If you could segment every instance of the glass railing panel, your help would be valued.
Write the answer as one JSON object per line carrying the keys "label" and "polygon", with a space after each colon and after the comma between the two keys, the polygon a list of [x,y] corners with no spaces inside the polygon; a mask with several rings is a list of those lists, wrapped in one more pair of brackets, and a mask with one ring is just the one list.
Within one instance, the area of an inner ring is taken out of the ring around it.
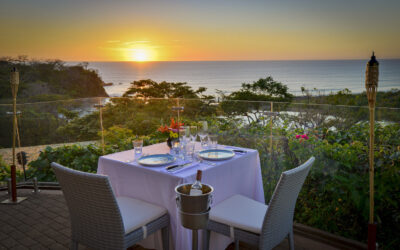
{"label": "glass railing panel", "polygon": [[[41,147],[35,155],[30,153],[27,169],[41,181],[56,181],[49,170],[49,162],[55,161],[83,171],[95,172],[97,168],[97,160],[102,155],[132,149],[132,140],[138,137],[144,139],[144,144],[164,143],[169,136],[158,129],[162,127],[171,127],[171,119],[181,122],[188,126],[198,126],[202,120],[208,122],[209,132],[218,135],[218,144],[257,149],[259,153],[264,186],[265,200],[269,201],[282,172],[300,165],[310,157],[315,156],[316,160],[298,198],[294,221],[360,241],[365,241],[369,207],[369,165],[368,161],[369,143],[369,107],[323,105],[321,104],[240,101],[191,99],[127,98],[95,98],[19,105],[19,124],[22,147]],[[376,108],[375,117],[375,217],[378,223],[378,240],[389,246],[398,245],[395,231],[400,231],[398,220],[400,218],[399,203],[400,140],[399,109],[389,108]],[[0,115],[2,123],[0,133],[2,158],[8,165],[12,156],[10,152],[12,124],[11,116],[7,115],[7,111],[11,111],[11,106],[0,105]],[[3,176],[7,176],[7,171],[2,171]]]}
{"label": "glass railing panel", "polygon": [[[101,102],[101,98],[86,98],[81,99],[18,104],[17,107],[18,114],[17,119],[18,127],[16,141],[16,153],[26,156],[26,165],[23,156],[17,163],[17,177],[21,177],[25,166],[26,181],[36,176],[39,181],[56,181],[50,167],[50,162],[55,161],[65,164],[71,163],[76,156],[83,155],[87,149],[88,145],[97,145],[100,140],[100,128],[98,108],[93,106]],[[2,157],[7,166],[12,165],[12,116],[8,116],[3,123],[7,128],[0,131]],[[97,159],[91,161],[89,156],[86,160],[92,164],[82,162],[80,169],[88,171],[93,171],[97,163]],[[25,179],[17,178],[19,182]],[[80,163],[76,162],[76,166]]]}

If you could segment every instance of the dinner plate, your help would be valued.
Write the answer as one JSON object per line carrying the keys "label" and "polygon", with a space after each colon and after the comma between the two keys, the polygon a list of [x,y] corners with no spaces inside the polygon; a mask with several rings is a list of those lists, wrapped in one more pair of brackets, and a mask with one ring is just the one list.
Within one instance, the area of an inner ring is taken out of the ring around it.
{"label": "dinner plate", "polygon": [[155,154],[151,155],[143,156],[138,159],[138,163],[145,166],[159,166],[175,162],[176,160],[177,159],[173,156],[169,154]]}
{"label": "dinner plate", "polygon": [[212,160],[216,161],[229,159],[235,156],[235,154],[232,150],[220,149],[210,149],[208,150],[204,150],[199,152],[198,155],[203,159],[208,160]]}

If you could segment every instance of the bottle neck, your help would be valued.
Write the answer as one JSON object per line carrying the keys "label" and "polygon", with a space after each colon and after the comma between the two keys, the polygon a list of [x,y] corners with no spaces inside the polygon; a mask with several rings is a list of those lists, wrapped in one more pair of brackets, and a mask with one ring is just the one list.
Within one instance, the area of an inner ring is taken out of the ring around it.
{"label": "bottle neck", "polygon": [[196,180],[200,182],[202,177],[202,171],[200,170],[197,171]]}

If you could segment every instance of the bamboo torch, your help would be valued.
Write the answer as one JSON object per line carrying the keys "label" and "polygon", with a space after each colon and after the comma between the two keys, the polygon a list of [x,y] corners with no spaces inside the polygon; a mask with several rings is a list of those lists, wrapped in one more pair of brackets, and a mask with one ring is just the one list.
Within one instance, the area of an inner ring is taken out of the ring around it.
{"label": "bamboo torch", "polygon": [[13,125],[12,146],[12,155],[13,163],[11,167],[11,171],[12,191],[12,202],[17,202],[16,185],[16,167],[15,162],[16,156],[15,152],[16,142],[16,134],[17,118],[16,101],[19,84],[19,73],[15,67],[14,67],[11,73],[11,85],[13,100]]}
{"label": "bamboo torch", "polygon": [[26,199],[28,197],[17,197],[16,180],[16,158],[15,149],[16,145],[17,125],[17,115],[16,102],[19,84],[19,73],[15,67],[14,67],[11,72],[10,83],[11,81],[11,87],[13,99],[13,123],[12,146],[12,157],[13,161],[11,167],[11,199],[7,199],[1,202],[3,204],[17,204],[22,201]]}
{"label": "bamboo torch", "polygon": [[370,186],[369,190],[370,194],[370,211],[369,215],[368,236],[368,250],[376,249],[376,223],[374,223],[374,130],[375,110],[376,94],[378,85],[379,69],[379,64],[373,52],[370,60],[367,64],[366,71],[366,81],[365,79],[366,94],[368,99],[370,118],[370,131],[369,154],[369,182]]}

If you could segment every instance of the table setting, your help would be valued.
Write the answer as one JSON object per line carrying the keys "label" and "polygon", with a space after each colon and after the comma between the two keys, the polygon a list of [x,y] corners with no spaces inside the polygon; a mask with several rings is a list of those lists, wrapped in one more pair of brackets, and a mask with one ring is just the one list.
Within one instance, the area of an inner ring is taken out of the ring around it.
{"label": "table setting", "polygon": [[[177,214],[174,190],[176,186],[186,183],[194,183],[198,169],[202,171],[204,183],[211,185],[215,190],[211,207],[235,194],[241,194],[264,203],[264,195],[258,151],[253,149],[218,144],[217,139],[208,134],[196,142],[197,136],[191,136],[202,129],[187,126],[179,132],[179,137],[171,141],[171,147],[165,142],[143,147],[143,141],[137,140],[133,141],[134,149],[103,156],[99,158],[98,168],[97,172],[108,176],[116,196],[125,196],[143,200],[166,208],[170,215],[171,232],[170,249],[191,249],[191,233],[180,225]],[[221,235],[211,234],[210,249],[224,249],[225,245],[229,244],[230,239]],[[143,247],[161,249],[161,237],[159,233],[140,242]]]}

